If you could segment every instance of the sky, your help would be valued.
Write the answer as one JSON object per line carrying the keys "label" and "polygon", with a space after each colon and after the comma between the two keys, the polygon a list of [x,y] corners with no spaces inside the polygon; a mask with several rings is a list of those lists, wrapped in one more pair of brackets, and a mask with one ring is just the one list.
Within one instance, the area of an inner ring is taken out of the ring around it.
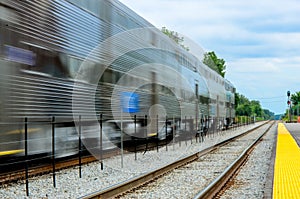
{"label": "sky", "polygon": [[175,31],[194,41],[207,52],[214,51],[218,57],[224,59],[226,63],[226,71],[225,78],[232,82],[235,86],[238,93],[243,95],[252,100],[258,100],[263,108],[271,111],[276,114],[284,113],[287,108],[287,91],[294,93],[300,91],[300,47],[300,4],[298,0],[254,0],[250,1],[226,0],[183,0],[119,0],[123,3],[158,28],[166,27],[171,30]]}

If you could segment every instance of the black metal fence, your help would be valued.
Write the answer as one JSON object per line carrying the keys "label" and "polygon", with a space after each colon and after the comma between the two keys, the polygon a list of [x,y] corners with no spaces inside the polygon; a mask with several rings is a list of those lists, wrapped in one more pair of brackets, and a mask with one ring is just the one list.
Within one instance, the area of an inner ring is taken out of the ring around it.
{"label": "black metal fence", "polygon": [[[53,178],[53,186],[56,187],[56,163],[57,159],[71,154],[78,157],[78,162],[79,178],[82,178],[82,160],[83,154],[87,154],[88,151],[97,151],[96,156],[99,160],[103,171],[103,155],[107,149],[104,143],[111,142],[110,144],[114,144],[116,149],[125,150],[135,153],[135,160],[137,160],[137,152],[142,151],[145,153],[149,150],[154,149],[158,150],[164,146],[167,152],[169,143],[182,145],[182,141],[186,145],[196,143],[200,143],[205,141],[205,137],[216,136],[229,129],[235,129],[243,125],[247,125],[254,122],[251,118],[242,119],[214,118],[210,117],[198,119],[198,122],[193,116],[184,116],[184,118],[167,117],[163,120],[158,116],[151,120],[147,115],[143,116],[134,115],[129,121],[124,118],[127,126],[124,126],[123,121],[103,120],[103,115],[99,114],[97,121],[91,121],[86,117],[78,116],[77,122],[68,118],[59,116],[40,119],[41,118],[24,118],[23,124],[18,123],[16,126],[23,126],[22,128],[14,129],[19,131],[13,131],[14,126],[10,124],[10,131],[7,131],[1,135],[2,139],[1,143],[2,146],[1,151],[13,151],[17,149],[22,149],[23,153],[1,157],[4,161],[0,164],[1,168],[21,163],[24,165],[26,185],[26,195],[29,196],[29,169],[34,166],[33,162],[38,163],[44,161],[51,161]],[[85,146],[85,139],[83,127],[98,125],[98,127],[93,134],[93,143],[97,143],[90,146]],[[114,133],[120,136],[111,140],[113,136],[108,134],[112,132],[103,132],[104,126],[109,124]],[[131,127],[130,131],[133,135],[128,135],[124,129],[129,126]],[[19,137],[15,135],[12,141],[13,132],[19,132]],[[72,148],[63,148],[71,145],[75,146]],[[5,123],[1,123],[2,126],[9,126]],[[148,127],[152,123],[152,131]],[[154,128],[156,132],[151,134]],[[34,147],[44,145],[44,147]]]}

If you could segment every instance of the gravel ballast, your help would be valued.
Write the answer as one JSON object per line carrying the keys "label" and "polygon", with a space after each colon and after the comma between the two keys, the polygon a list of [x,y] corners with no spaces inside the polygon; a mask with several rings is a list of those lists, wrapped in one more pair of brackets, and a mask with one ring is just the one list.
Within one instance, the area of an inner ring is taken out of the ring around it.
{"label": "gravel ballast", "polygon": [[[231,187],[224,192],[220,199],[232,198],[247,199],[251,198],[256,199],[264,198],[265,193],[266,189],[266,183],[270,183],[267,178],[268,173],[274,168],[269,168],[272,166],[271,161],[273,148],[275,147],[274,142],[275,144],[277,134],[276,131],[276,125],[274,125],[267,134],[262,141],[258,144],[250,155],[248,160],[239,172],[234,179]],[[270,193],[267,194],[270,195]]]}
{"label": "gravel ballast", "polygon": [[[0,198],[77,198],[99,190],[105,189],[116,184],[152,170],[161,167],[182,157],[204,149],[217,143],[239,134],[240,134],[261,124],[262,123],[256,123],[233,130],[224,131],[206,138],[204,142],[196,143],[194,139],[192,145],[189,139],[186,146],[186,144],[183,140],[180,147],[178,143],[170,143],[167,151],[165,147],[160,148],[158,153],[156,150],[152,151],[142,152],[137,154],[137,160],[135,160],[135,154],[125,154],[123,158],[123,168],[121,165],[121,157],[119,156],[103,160],[105,170],[101,170],[101,166],[99,162],[91,163],[82,167],[82,178],[79,178],[79,171],[77,167],[76,168],[63,170],[56,173],[56,188],[53,187],[53,183],[52,174],[30,178],[29,183],[29,197],[26,197],[25,181],[20,181],[16,183],[12,183],[7,185],[1,185],[0,190]],[[161,191],[168,191],[167,189]]]}
{"label": "gravel ballast", "polygon": [[213,151],[198,158],[198,160],[176,169],[168,173],[156,180],[126,194],[123,194],[120,198],[124,199],[139,198],[147,199],[158,198],[192,198],[207,187],[206,186],[219,176],[227,167],[239,157],[242,152],[248,147],[261,135],[268,129],[268,124],[242,137],[238,138],[223,146],[219,147]]}

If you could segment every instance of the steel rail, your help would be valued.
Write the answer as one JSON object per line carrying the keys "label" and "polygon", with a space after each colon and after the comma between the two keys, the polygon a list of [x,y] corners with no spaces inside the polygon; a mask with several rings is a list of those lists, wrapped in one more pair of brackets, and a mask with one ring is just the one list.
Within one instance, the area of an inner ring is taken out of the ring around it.
{"label": "steel rail", "polygon": [[212,199],[217,193],[221,191],[221,190],[228,181],[239,169],[244,163],[247,159],[251,152],[254,148],[261,140],[263,137],[270,129],[274,124],[274,122],[273,122],[264,133],[261,134],[250,146],[246,148],[240,156],[231,164],[213,181],[204,189],[197,193],[194,199]]}
{"label": "steel rail", "polygon": [[82,199],[86,199],[107,198],[111,198],[115,196],[120,195],[129,191],[133,189],[141,186],[167,173],[176,168],[180,167],[189,163],[195,161],[200,157],[207,154],[221,146],[225,145],[231,141],[241,137],[261,127],[270,122],[266,122],[262,124],[239,135],[237,135],[229,139],[216,144],[203,150],[187,156],[180,159],[172,163],[159,168],[142,175],[135,177],[102,190],[91,193],[81,197],[78,198]]}
{"label": "steel rail", "polygon": [[[6,173],[0,175],[0,184],[6,184],[17,181],[18,180],[24,180],[25,178],[25,173],[24,169],[20,169],[22,170],[13,171]],[[38,176],[41,175],[45,174],[50,173],[54,170],[51,164],[49,164],[51,163],[39,166],[31,167],[28,172],[28,177]],[[55,165],[57,171],[68,168],[79,165],[78,164],[78,158],[76,159],[66,160],[59,162],[58,161]],[[87,164],[98,160],[93,156],[85,156],[87,157],[82,157],[82,164]]]}

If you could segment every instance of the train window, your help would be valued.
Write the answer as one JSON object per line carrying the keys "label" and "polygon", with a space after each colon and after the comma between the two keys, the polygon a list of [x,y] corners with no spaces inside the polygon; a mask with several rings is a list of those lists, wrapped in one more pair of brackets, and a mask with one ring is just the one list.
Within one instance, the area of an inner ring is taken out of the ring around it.
{"label": "train window", "polygon": [[199,97],[199,101],[203,104],[208,104],[209,103],[209,99],[210,98],[206,97],[200,95]]}
{"label": "train window", "polygon": [[[45,46],[35,43],[33,43],[25,41],[21,41],[19,42],[22,46],[23,47],[18,49],[24,49],[24,53],[26,51],[30,52],[35,55],[34,56],[34,63],[33,61],[31,65],[29,62],[27,63],[24,61],[30,61],[24,59],[24,56],[22,56],[23,62],[22,61],[23,67],[23,69],[30,70],[43,73],[56,77],[71,77],[70,72],[68,67],[68,63],[66,54],[56,52]],[[26,59],[30,59],[30,55],[26,55],[25,57]]]}
{"label": "train window", "polygon": [[110,83],[114,84],[116,81],[116,73],[114,73],[111,69],[107,69],[104,73],[100,80],[101,82]]}
{"label": "train window", "polygon": [[230,107],[230,103],[228,102],[226,102],[226,107]]}
{"label": "train window", "polygon": [[66,66],[60,58],[59,54],[57,55],[51,55],[49,56],[48,52],[42,51],[44,50],[39,50],[39,51],[37,54],[37,61],[36,66],[38,66],[39,67],[41,71],[56,77],[70,77],[69,72]]}
{"label": "train window", "polygon": [[70,74],[71,77],[74,78],[75,78],[76,75],[79,69],[81,64],[82,64],[82,60],[79,58],[71,56],[68,56],[68,66]]}

